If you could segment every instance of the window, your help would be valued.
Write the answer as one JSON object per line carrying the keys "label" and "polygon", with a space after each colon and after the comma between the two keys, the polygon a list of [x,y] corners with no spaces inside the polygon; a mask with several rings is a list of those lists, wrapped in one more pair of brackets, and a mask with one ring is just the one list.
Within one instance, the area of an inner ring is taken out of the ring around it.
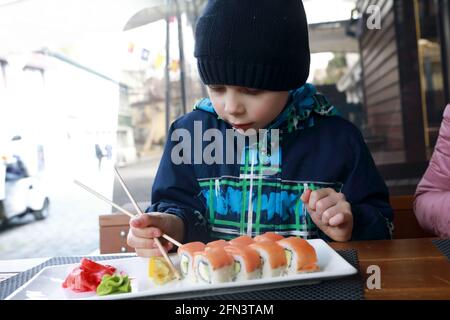
{"label": "window", "polygon": [[425,141],[429,158],[431,155],[438,135],[444,109],[447,103],[445,100],[444,81],[442,57],[442,39],[440,36],[438,20],[438,8],[437,1],[420,0],[416,2],[416,19],[418,26],[419,69],[420,71],[422,95],[422,102],[424,115]]}

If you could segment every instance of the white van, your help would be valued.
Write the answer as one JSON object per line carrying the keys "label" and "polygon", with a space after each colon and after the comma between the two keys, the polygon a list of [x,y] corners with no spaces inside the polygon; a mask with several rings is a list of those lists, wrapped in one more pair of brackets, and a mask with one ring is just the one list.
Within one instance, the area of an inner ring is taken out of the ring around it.
{"label": "white van", "polygon": [[[4,224],[14,217],[21,216],[31,213],[38,220],[45,219],[49,213],[49,206],[50,202],[41,179],[38,175],[30,175],[25,164],[19,155],[15,154],[7,154],[2,156],[0,163],[0,224]],[[21,138],[16,136],[16,140]]]}

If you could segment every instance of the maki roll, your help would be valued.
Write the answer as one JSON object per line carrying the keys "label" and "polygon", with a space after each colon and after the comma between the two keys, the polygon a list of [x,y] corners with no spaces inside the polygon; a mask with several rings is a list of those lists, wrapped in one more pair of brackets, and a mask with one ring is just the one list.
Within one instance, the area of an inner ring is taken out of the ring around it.
{"label": "maki roll", "polygon": [[298,273],[319,271],[320,269],[317,264],[317,257],[315,249],[305,240],[301,238],[297,237],[290,237],[284,239],[277,242],[284,250],[286,256],[287,262],[287,269],[289,273],[293,274]]}
{"label": "maki roll", "polygon": [[261,262],[260,257],[257,251],[247,246],[239,245],[232,245],[224,248],[226,252],[232,256],[234,260],[233,275],[233,281],[256,279],[261,277]]}
{"label": "maki roll", "polygon": [[246,245],[244,246],[251,244],[255,242],[252,238],[246,235],[243,235],[229,241],[229,244],[233,246],[234,245]]}
{"label": "maki roll", "polygon": [[249,247],[257,251],[260,256],[262,267],[262,278],[267,278],[280,276],[284,274],[286,270],[287,262],[285,253],[283,248],[275,242],[271,241],[260,241],[253,244],[249,245]]}
{"label": "maki roll", "polygon": [[222,239],[214,241],[213,241],[206,244],[206,246],[205,250],[212,249],[210,248],[224,247],[229,245],[230,244],[226,241]]}
{"label": "maki roll", "polygon": [[267,241],[271,241],[275,242],[284,239],[284,237],[276,233],[272,232],[266,232],[266,233],[256,236],[254,239],[255,242]]}
{"label": "maki roll", "polygon": [[216,283],[230,282],[233,278],[233,274],[234,260],[231,255],[226,252],[223,247],[218,247],[216,248],[211,248],[202,252],[196,252],[194,255],[194,268],[197,279],[204,282],[213,284]]}
{"label": "maki roll", "polygon": [[180,258],[180,268],[183,275],[185,277],[192,281],[196,281],[195,273],[193,267],[194,256],[195,252],[199,252],[205,250],[205,244],[201,242],[192,242],[183,245],[179,247],[177,252]]}

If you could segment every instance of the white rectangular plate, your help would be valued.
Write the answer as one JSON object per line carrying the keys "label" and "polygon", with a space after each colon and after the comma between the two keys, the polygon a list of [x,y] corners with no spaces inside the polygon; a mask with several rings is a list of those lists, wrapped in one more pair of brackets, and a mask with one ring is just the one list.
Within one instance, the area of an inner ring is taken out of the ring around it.
{"label": "white rectangular plate", "polygon": [[[58,300],[75,299],[126,299],[147,297],[152,299],[163,298],[183,298],[207,295],[209,290],[214,290],[213,294],[250,291],[280,287],[295,286],[316,283],[324,280],[338,278],[354,274],[358,271],[344,259],[325,242],[320,239],[307,240],[316,250],[318,257],[319,272],[283,276],[266,279],[258,279],[217,284],[193,283],[188,280],[172,281],[163,285],[154,284],[148,276],[148,258],[135,257],[121,259],[98,261],[102,264],[109,264],[126,273],[132,278],[132,292],[124,294],[116,294],[104,296],[97,296],[94,292],[84,293],[75,293],[70,290],[62,288],[62,284],[66,277],[78,264],[54,266],[44,268],[29,281],[5,299],[9,300],[52,299]],[[172,261],[179,270],[179,258],[175,255],[171,255]]]}

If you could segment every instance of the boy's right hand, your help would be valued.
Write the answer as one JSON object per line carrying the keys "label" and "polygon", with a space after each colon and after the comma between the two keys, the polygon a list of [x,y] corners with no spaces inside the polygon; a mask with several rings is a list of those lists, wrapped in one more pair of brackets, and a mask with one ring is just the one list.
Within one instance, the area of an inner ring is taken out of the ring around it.
{"label": "boy's right hand", "polygon": [[[127,244],[135,249],[138,256],[144,257],[157,256],[161,256],[161,253],[153,239],[161,237],[163,232],[181,243],[184,235],[184,224],[180,217],[170,214],[153,212],[150,214],[144,214],[130,220],[130,228],[127,239]],[[161,238],[161,243],[167,252],[173,248],[173,244]]]}

